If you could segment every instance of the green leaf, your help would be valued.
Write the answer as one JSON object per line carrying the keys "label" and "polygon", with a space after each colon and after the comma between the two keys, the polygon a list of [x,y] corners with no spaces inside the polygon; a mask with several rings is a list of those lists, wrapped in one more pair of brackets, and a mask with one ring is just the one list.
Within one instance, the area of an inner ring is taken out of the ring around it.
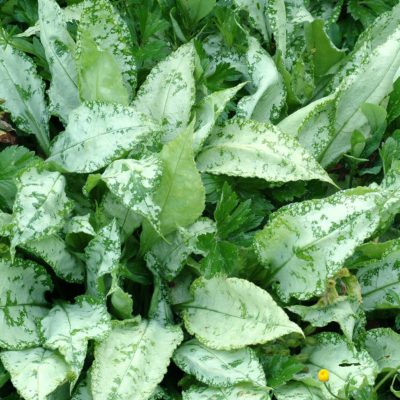
{"label": "green leaf", "polygon": [[134,102],[134,108],[139,111],[151,116],[159,123],[164,126],[165,132],[164,141],[169,141],[177,136],[180,130],[185,129],[189,122],[191,108],[194,102],[195,92],[194,70],[195,60],[195,51],[192,42],[182,46],[155,67],[152,70],[138,91],[137,97]]}
{"label": "green leaf", "polygon": [[398,262],[400,254],[400,241],[387,242],[391,245],[385,249],[381,257],[374,258],[361,264],[362,266],[356,275],[361,287],[363,301],[362,306],[364,310],[369,311],[377,309],[396,309],[400,308],[400,296],[398,295],[400,288],[400,266]]}
{"label": "green leaf", "polygon": [[38,4],[40,35],[40,39],[44,49],[46,57],[52,77],[50,88],[48,93],[50,100],[50,111],[55,115],[59,116],[64,123],[68,122],[68,117],[72,110],[78,107],[80,103],[79,99],[77,83],[77,72],[74,58],[75,44],[67,29],[67,23],[61,9],[58,5],[55,0],[39,0]]}
{"label": "green leaf", "polygon": [[118,286],[111,290],[111,303],[113,312],[121,319],[128,319],[132,318],[133,304],[132,296],[128,293],[125,292]]}
{"label": "green leaf", "polygon": [[300,363],[294,356],[278,355],[268,355],[259,352],[258,355],[260,355],[261,361],[267,378],[268,386],[275,388],[279,388],[287,382],[293,379],[296,374],[304,370],[304,364]]}
{"label": "green leaf", "polygon": [[359,317],[357,314],[359,308],[359,304],[355,301],[348,300],[345,296],[337,299],[334,303],[324,306],[317,304],[310,307],[300,305],[296,305],[288,307],[288,310],[300,316],[303,320],[308,322],[315,327],[323,327],[327,325],[331,322],[336,322],[340,325],[341,329],[348,340],[352,341],[353,331]]}
{"label": "green leaf", "polygon": [[9,112],[18,128],[36,136],[39,145],[46,155],[49,150],[49,130],[48,126],[49,116],[48,110],[44,98],[44,84],[37,73],[35,63],[23,53],[8,45],[0,47],[0,98],[4,99],[5,103],[1,106]]}
{"label": "green leaf", "polygon": [[193,284],[191,288],[193,300],[185,304],[183,314],[186,329],[197,338],[200,342],[213,349],[224,350],[238,349],[250,345],[268,342],[290,333],[296,332],[302,334],[301,329],[295,324],[291,322],[282,309],[278,306],[267,292],[244,279],[215,277],[209,280],[198,278]]}
{"label": "green leaf", "polygon": [[286,57],[287,37],[286,14],[286,9],[284,0],[268,0],[265,10],[265,14],[268,28],[269,31],[273,34],[277,49],[278,49],[284,60]]}
{"label": "green leaf", "polygon": [[116,400],[141,400],[149,398],[165,374],[173,352],[183,338],[181,329],[177,326],[170,326],[164,327],[156,322],[143,320],[141,322],[128,320],[120,323],[116,322],[113,329],[107,338],[95,347],[95,359],[92,369],[91,378],[91,388],[94,400],[104,400],[112,398]]}
{"label": "green leaf", "polygon": [[6,368],[10,373],[12,383],[24,399],[29,400],[46,400],[51,393],[61,385],[70,379],[70,371],[68,365],[58,353],[38,347],[30,349],[17,351],[8,351],[0,353],[0,358]]}
{"label": "green leaf", "polygon": [[70,366],[77,380],[83,366],[87,350],[87,345],[89,340],[99,340],[105,337],[111,328],[110,318],[105,305],[101,302],[88,297],[78,297],[75,304],[69,304],[64,302],[60,302],[50,310],[46,317],[43,318],[40,324],[40,333],[43,340],[43,346],[54,351],[58,350],[64,357],[66,361]]}
{"label": "green leaf", "polygon": [[388,123],[392,122],[400,116],[400,78],[397,78],[397,79],[394,83],[392,92],[390,94],[389,100],[387,108],[387,115]]}
{"label": "green leaf", "polygon": [[274,393],[278,400],[325,400],[329,398],[322,392],[320,388],[313,386],[309,386],[302,382],[298,382],[294,381],[296,382],[291,382],[282,386],[278,387]]}
{"label": "green leaf", "polygon": [[268,393],[265,389],[255,388],[248,386],[233,386],[226,388],[216,388],[200,386],[191,386],[188,390],[183,392],[183,400],[207,400],[211,399],[216,400],[234,400],[238,399],[255,400],[269,400],[271,399]]}
{"label": "green leaf", "polygon": [[0,259],[0,267],[2,283],[0,290],[0,347],[5,349],[16,350],[39,345],[40,341],[36,324],[39,320],[47,314],[49,305],[45,298],[45,293],[52,290],[52,283],[44,268],[31,261],[22,260],[17,258],[12,264],[10,260],[4,259]]}
{"label": "green leaf", "polygon": [[89,386],[86,381],[81,381],[77,386],[71,398],[71,400],[91,400],[93,399]]}
{"label": "green leaf", "polygon": [[17,246],[34,240],[38,240],[56,233],[61,229],[70,210],[71,206],[70,200],[66,197],[65,190],[66,181],[64,176],[57,172],[50,172],[46,170],[42,170],[35,167],[31,167],[25,171],[17,181],[17,193],[13,209],[13,236],[11,241],[11,245],[13,249]]}
{"label": "green leaf", "polygon": [[265,18],[265,10],[266,4],[261,0],[234,0],[233,3],[239,8],[246,11],[249,16],[249,23],[262,34],[264,40],[268,41],[269,37],[267,26],[267,22]]}
{"label": "green leaf", "polygon": [[173,359],[177,366],[182,369],[185,373],[194,375],[198,381],[214,387],[227,387],[241,383],[251,383],[257,386],[265,386],[266,382],[264,372],[261,365],[254,352],[249,348],[244,348],[239,350],[227,351],[210,349],[195,339],[183,343],[175,352]]}
{"label": "green leaf", "polygon": [[156,135],[159,128],[147,117],[129,107],[99,103],[88,103],[82,105],[71,114],[65,132],[59,135],[53,143],[51,149],[51,154],[48,160],[54,162],[68,172],[87,173],[93,172],[107,165],[114,160],[123,156],[137,145],[149,139],[150,135]]}
{"label": "green leaf", "polygon": [[379,146],[387,126],[386,121],[387,114],[385,109],[382,106],[374,104],[366,103],[361,106],[361,110],[366,117],[371,128],[371,133],[370,137],[362,154],[364,158],[365,157],[369,157]]}
{"label": "green leaf", "polygon": [[390,220],[390,216],[397,212],[398,206],[392,206],[391,201],[398,201],[390,195],[381,190],[362,187],[339,192],[325,199],[294,203],[282,208],[273,214],[267,226],[260,232],[256,234],[255,244],[260,260],[267,269],[270,281],[278,282],[277,289],[279,296],[286,302],[292,296],[303,301],[322,294],[325,288],[326,279],[335,275],[343,266],[344,262],[364,240],[374,234],[379,227],[383,225],[386,217]]}
{"label": "green leaf", "polygon": [[400,366],[400,335],[389,328],[378,328],[367,331],[365,341],[365,348],[371,356],[377,363],[379,367],[379,372],[387,372],[391,370],[398,370]]}
{"label": "green leaf", "polygon": [[160,184],[162,172],[162,165],[160,159],[155,156],[150,156],[137,160],[130,159],[122,160],[118,160],[109,165],[102,175],[102,179],[106,184],[112,193],[131,211],[144,217],[149,221],[153,228],[159,231],[159,215],[162,209],[155,202],[154,195]]}
{"label": "green leaf", "polygon": [[212,11],[216,4],[216,0],[179,0],[181,5],[183,6],[185,10],[188,14],[190,19],[193,24],[197,23],[206,16]]}
{"label": "green leaf", "polygon": [[26,168],[33,165],[38,160],[34,157],[34,153],[21,146],[10,146],[0,152],[0,207],[4,209],[12,209],[17,190],[16,185],[16,177]]}
{"label": "green leaf", "polygon": [[332,183],[331,179],[314,158],[293,139],[272,125],[239,119],[235,119],[226,123],[224,127],[216,129],[197,158],[197,164],[200,171],[216,174],[224,174],[232,176],[253,177],[261,178],[271,182],[284,182],[316,179]]}

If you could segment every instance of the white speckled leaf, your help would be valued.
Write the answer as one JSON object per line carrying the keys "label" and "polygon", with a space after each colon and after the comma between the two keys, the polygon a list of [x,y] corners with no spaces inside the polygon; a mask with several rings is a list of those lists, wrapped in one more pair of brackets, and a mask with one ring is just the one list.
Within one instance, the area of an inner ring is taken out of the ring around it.
{"label": "white speckled leaf", "polygon": [[52,77],[49,91],[50,105],[50,111],[54,114],[60,117],[65,124],[71,111],[78,107],[80,103],[77,84],[77,73],[74,58],[75,44],[67,29],[67,23],[61,9],[55,0],[38,0],[38,6],[40,33],[40,37],[47,59]]}
{"label": "white speckled leaf", "polygon": [[138,160],[130,159],[122,160],[118,160],[109,165],[102,175],[102,179],[106,184],[111,192],[128,208],[133,212],[146,218],[157,231],[160,231],[159,216],[161,209],[154,201],[154,195],[157,189],[160,184],[162,172],[162,164],[160,159],[156,156],[150,156]]}
{"label": "white speckled leaf", "polygon": [[104,275],[111,274],[117,270],[119,265],[119,260],[121,256],[121,242],[119,232],[116,221],[114,219],[112,222],[101,229],[98,233],[89,243],[85,250],[85,252],[87,259],[86,263],[87,269],[87,293],[94,296],[99,295],[106,295],[103,281],[101,279]]}
{"label": "white speckled leaf", "polygon": [[251,383],[257,386],[266,386],[266,381],[264,371],[256,355],[252,349],[246,347],[242,349],[229,351],[210,349],[195,339],[193,339],[182,344],[175,352],[173,358],[176,365],[186,373],[195,376],[198,381],[214,387],[227,387],[241,383]]}
{"label": "white speckled leaf", "polygon": [[180,130],[185,128],[189,122],[191,108],[194,102],[195,96],[195,82],[193,74],[195,63],[195,52],[193,43],[189,43],[182,46],[155,67],[152,70],[138,91],[134,104],[135,109],[151,116],[159,123],[165,126],[166,132],[164,140],[168,141],[174,138]]}
{"label": "white speckled leaf", "polygon": [[0,47],[0,97],[6,101],[1,107],[9,112],[18,128],[36,136],[38,142],[42,150],[47,154],[49,150],[49,132],[48,127],[49,115],[44,97],[44,83],[37,74],[36,67],[32,60],[23,53],[13,48],[9,45]]}
{"label": "white speckled leaf", "polygon": [[362,293],[362,307],[367,311],[371,311],[377,309],[400,309],[400,299],[399,295],[400,289],[400,267],[399,263],[400,253],[400,240],[393,240],[390,244],[387,250],[383,253],[381,258],[368,261],[357,271],[357,278],[360,284]]}
{"label": "white speckled leaf", "polygon": [[224,350],[238,349],[250,345],[265,343],[294,332],[302,334],[301,329],[289,319],[282,309],[277,305],[268,293],[250,282],[243,279],[216,277],[209,280],[198,278],[192,285],[191,290],[193,300],[185,304],[183,314],[186,329],[201,342],[210,348]]}
{"label": "white speckled leaf", "polygon": [[217,128],[209,139],[197,158],[197,165],[200,171],[218,174],[224,174],[232,176],[251,177],[257,177],[272,182],[284,182],[316,179],[328,182],[332,182],[329,176],[310,154],[293,139],[272,125],[240,119],[233,119],[221,128]]}
{"label": "white speckled leaf", "polygon": [[180,228],[172,234],[166,236],[166,240],[161,240],[156,243],[146,255],[146,261],[149,268],[156,271],[165,279],[170,281],[176,277],[181,270],[187,257],[192,253],[197,253],[197,241],[200,236],[208,233],[212,233],[216,232],[216,226],[213,220],[206,219],[201,219],[187,228]]}
{"label": "white speckled leaf", "polygon": [[394,214],[398,207],[389,206],[389,196],[378,189],[360,188],[340,192],[325,199],[312,200],[291,204],[282,208],[273,214],[267,226],[255,236],[255,244],[260,260],[269,271],[269,280],[278,282],[277,289],[280,296],[284,301],[288,301],[291,296],[303,300],[322,294],[325,288],[326,279],[336,274],[343,266],[344,261],[352,254],[356,247],[369,237],[378,229],[383,218]]}
{"label": "white speckled leaf", "polygon": [[64,176],[57,172],[50,172],[46,170],[41,170],[35,167],[31,167],[24,172],[17,180],[17,193],[13,208],[13,236],[11,242],[12,249],[19,245],[51,235],[60,230],[71,208],[71,201],[66,197],[65,190],[66,181]]}
{"label": "white speckled leaf", "polygon": [[131,35],[125,22],[116,11],[112,5],[108,0],[92,0],[85,4],[80,20],[79,29],[86,30],[94,40],[101,50],[107,51],[112,54],[117,63],[122,74],[126,89],[131,94],[136,85],[136,65],[132,51],[133,45],[131,42]]}
{"label": "white speckled leaf", "polygon": [[94,400],[145,400],[149,398],[165,374],[172,354],[183,338],[182,330],[177,326],[162,326],[158,322],[150,320],[134,321],[127,320],[123,322],[116,322],[113,329],[108,337],[95,347],[95,360],[93,364],[91,376],[91,387]]}
{"label": "white speckled leaf", "polygon": [[38,257],[39,257],[52,267],[57,276],[68,282],[75,283],[82,283],[84,279],[84,267],[82,262],[72,253],[68,249],[64,241],[57,234],[42,237],[41,239],[28,242],[20,246],[21,247]]}
{"label": "white speckled leaf", "polygon": [[151,136],[157,135],[158,128],[151,119],[140,113],[135,112],[132,108],[116,105],[97,103],[86,103],[74,111],[70,116],[68,124],[64,133],[58,135],[51,148],[51,154],[48,161],[53,161],[68,172],[87,173],[93,172],[107,165],[112,161],[123,156],[136,145],[150,139]]}
{"label": "white speckled leaf", "polygon": [[16,350],[39,345],[40,341],[36,324],[39,320],[47,314],[49,306],[44,294],[52,289],[52,283],[44,268],[31,261],[23,260],[16,258],[12,264],[10,260],[0,259],[0,274],[1,278],[0,285],[0,347],[4,349]]}
{"label": "white speckled leaf", "polygon": [[78,297],[75,304],[69,304],[64,302],[60,302],[50,310],[48,314],[40,323],[40,333],[43,340],[43,346],[54,351],[58,350],[65,358],[66,362],[70,365],[76,379],[79,377],[86,355],[88,340],[100,340],[105,337],[111,328],[110,317],[105,306],[102,301],[95,300],[89,297]]}
{"label": "white speckled leaf", "polygon": [[344,334],[350,342],[352,339],[353,331],[359,316],[357,312],[360,306],[357,301],[352,301],[344,297],[340,297],[333,303],[325,306],[317,304],[309,307],[301,305],[296,305],[287,307],[290,311],[300,316],[303,320],[308,322],[315,327],[323,327],[327,325],[331,322],[337,322],[340,326]]}
{"label": "white speckled leaf", "polygon": [[249,91],[253,94],[241,98],[237,106],[237,116],[252,119],[261,122],[275,121],[279,118],[282,107],[285,105],[286,95],[282,79],[271,56],[263,49],[255,38],[249,36],[249,47],[246,56],[246,60],[248,73],[246,74],[251,83],[249,85]]}
{"label": "white speckled leaf", "polygon": [[95,232],[90,222],[90,214],[86,214],[84,215],[80,215],[72,217],[66,224],[64,228],[65,233],[66,235],[77,234],[83,233],[89,236],[95,236]]}
{"label": "white speckled leaf", "polygon": [[328,399],[324,395],[322,391],[317,387],[309,386],[302,382],[291,382],[277,388],[274,393],[278,400],[324,400]]}
{"label": "white speckled leaf", "polygon": [[268,0],[265,9],[266,18],[268,29],[273,36],[277,48],[281,53],[284,60],[286,57],[287,33],[286,30],[286,9],[284,0]]}
{"label": "white speckled leaf", "polygon": [[38,347],[32,349],[16,351],[8,351],[0,353],[0,358],[4,365],[11,375],[11,381],[21,396],[26,400],[46,400],[48,395],[52,393],[58,387],[69,380],[70,376],[70,371],[68,365],[58,353]]}
{"label": "white speckled leaf", "polygon": [[[377,374],[378,369],[376,363],[365,350],[358,351],[352,343],[347,341],[341,336],[335,333],[321,333],[312,337],[316,341],[315,345],[310,345],[305,347],[301,354],[308,357],[306,364],[309,370],[309,375],[317,381],[318,373],[320,369],[325,369],[329,370],[329,386],[332,392],[336,395],[343,396],[342,392],[349,381],[353,387],[358,388],[362,386],[365,378],[369,385],[373,385]],[[330,394],[326,393],[326,397],[330,398]]]}
{"label": "white speckled leaf", "polygon": [[93,399],[88,383],[85,381],[81,381],[77,386],[71,398],[71,400],[91,400]]}
{"label": "white speckled leaf", "polygon": [[400,367],[400,335],[389,328],[378,328],[367,331],[365,342],[365,348],[371,356],[377,363],[379,367],[379,372],[387,372],[391,370],[398,370]]}
{"label": "white speckled leaf", "polygon": [[233,0],[234,4],[239,8],[248,12],[250,18],[249,19],[250,24],[260,32],[265,40],[268,41],[269,35],[267,29],[267,23],[265,19],[265,1],[261,0]]}
{"label": "white speckled leaf", "polygon": [[196,126],[193,141],[193,148],[195,153],[200,151],[205,141],[211,132],[218,118],[223,111],[226,105],[246,83],[242,83],[234,87],[214,92],[204,98],[196,108]]}
{"label": "white speckled leaf", "polygon": [[216,388],[200,386],[191,386],[189,389],[183,392],[183,400],[235,400],[239,399],[248,400],[270,400],[270,396],[267,390],[249,386],[233,386],[225,388]]}

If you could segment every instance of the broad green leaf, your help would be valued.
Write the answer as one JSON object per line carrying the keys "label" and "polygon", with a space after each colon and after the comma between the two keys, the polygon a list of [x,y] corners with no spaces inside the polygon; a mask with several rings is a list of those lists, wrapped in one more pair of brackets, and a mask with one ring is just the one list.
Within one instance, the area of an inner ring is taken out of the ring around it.
{"label": "broad green leaf", "polygon": [[25,244],[33,240],[38,240],[55,233],[60,230],[68,215],[71,207],[71,203],[66,196],[65,191],[66,179],[59,173],[39,169],[35,167],[31,167],[24,172],[17,180],[17,193],[13,209],[13,235],[11,243],[13,249],[20,244]]}
{"label": "broad green leaf", "polygon": [[367,331],[365,342],[365,348],[371,356],[377,363],[379,367],[379,372],[386,372],[392,370],[398,370],[400,366],[400,335],[389,328],[378,328]]}
{"label": "broad green leaf", "polygon": [[256,122],[239,119],[233,119],[225,124],[223,128],[217,128],[206,144],[197,158],[197,164],[200,171],[216,174],[224,174],[232,176],[251,177],[261,178],[271,182],[284,182],[316,179],[332,183],[330,177],[305,149],[289,136],[270,124]]}
{"label": "broad green leaf", "polygon": [[177,326],[163,326],[154,321],[131,321],[127,320],[123,322],[116,322],[113,329],[107,338],[95,347],[95,360],[93,364],[91,375],[91,388],[94,400],[106,400],[111,398],[117,400],[144,400],[149,398],[165,374],[174,350],[183,339],[182,330]]}
{"label": "broad green leaf", "polygon": [[250,345],[268,342],[290,333],[297,333],[302,334],[301,330],[296,324],[292,323],[284,312],[274,301],[268,293],[250,282],[243,279],[218,277],[208,280],[199,277],[190,288],[194,299],[184,305],[183,315],[186,329],[205,345],[213,349],[224,350],[238,349]]}
{"label": "broad green leaf", "polygon": [[183,400],[207,400],[211,399],[216,400],[235,400],[239,399],[252,400],[270,400],[271,398],[267,390],[249,386],[233,386],[225,388],[216,388],[201,386],[192,386],[187,390],[183,392]]}
{"label": "broad green leaf", "polygon": [[0,259],[0,273],[1,277],[0,294],[0,347],[5,349],[16,350],[39,345],[40,341],[36,324],[39,320],[47,314],[49,305],[45,298],[45,293],[52,290],[52,283],[44,268],[33,262],[16,258],[12,264],[10,260],[4,259]]}
{"label": "broad green leaf", "polygon": [[228,351],[210,349],[195,339],[193,339],[182,344],[175,352],[173,358],[176,365],[186,373],[195,376],[198,381],[214,387],[227,387],[235,385],[239,383],[251,383],[257,386],[266,386],[265,375],[261,365],[254,352],[250,348]]}
{"label": "broad green leaf", "polygon": [[49,265],[52,267],[57,276],[68,282],[75,283],[82,283],[84,279],[84,268],[83,264],[79,259],[79,258],[69,251],[64,241],[58,236],[58,235],[53,234],[34,241],[30,241],[20,246],[21,247],[26,250],[45,261]]}
{"label": "broad green leaf", "polygon": [[280,297],[286,302],[292,296],[302,301],[321,294],[325,288],[326,279],[335,275],[343,266],[344,262],[364,240],[373,235],[385,220],[398,211],[398,204],[393,206],[392,201],[399,203],[396,198],[382,190],[362,187],[339,192],[325,199],[311,200],[291,204],[282,208],[273,214],[267,226],[260,232],[256,234],[255,245],[261,262],[267,268],[270,282],[277,281],[277,290]]}
{"label": "broad green leaf", "polygon": [[331,322],[336,322],[340,325],[341,329],[348,340],[352,341],[353,331],[359,317],[360,316],[356,314],[360,306],[356,301],[352,301],[344,297],[338,298],[334,303],[325,306],[316,304],[316,305],[309,307],[301,305],[296,305],[288,307],[288,310],[300,316],[303,320],[308,322],[315,327],[323,327],[327,325]]}
{"label": "broad green leaf", "polygon": [[64,357],[66,361],[70,366],[77,379],[83,366],[87,350],[87,345],[89,340],[100,340],[105,337],[108,332],[111,328],[110,317],[104,304],[89,297],[81,297],[76,299],[76,304],[71,304],[60,302],[54,306],[42,320],[40,324],[40,334],[43,339],[43,346],[54,351],[58,350]]}
{"label": "broad green leaf", "polygon": [[157,189],[160,184],[162,172],[162,165],[160,159],[155,156],[150,156],[137,160],[130,159],[122,160],[118,160],[109,165],[102,175],[102,179],[106,184],[111,192],[131,211],[146,218],[155,229],[159,232],[159,215],[162,209],[154,202],[154,195]]}
{"label": "broad green leaf", "polygon": [[0,207],[4,210],[12,208],[17,190],[16,185],[16,177],[26,168],[33,165],[38,160],[34,157],[34,153],[21,146],[10,146],[0,152]]}
{"label": "broad green leaf", "polygon": [[271,56],[263,49],[255,38],[249,36],[249,47],[246,56],[247,70],[246,79],[250,80],[249,90],[252,94],[242,97],[238,103],[237,115],[244,118],[251,119],[261,122],[275,121],[279,118],[281,110],[285,103],[286,96],[282,79]]}
{"label": "broad green leaf", "polygon": [[324,394],[320,388],[313,386],[309,386],[302,382],[291,382],[277,388],[274,392],[275,395],[278,400],[324,400],[329,399]]}
{"label": "broad green leaf", "polygon": [[208,233],[212,233],[217,230],[213,221],[208,219],[201,219],[186,228],[181,228],[167,236],[165,241],[163,240],[157,242],[146,255],[146,261],[149,268],[158,272],[164,279],[171,280],[175,278],[182,268],[186,260],[191,253],[199,253],[199,249],[197,248],[197,244],[199,237]]}
{"label": "broad green leaf", "polygon": [[38,4],[40,35],[40,39],[44,49],[46,57],[52,77],[49,91],[50,105],[50,111],[61,118],[64,123],[68,122],[68,117],[72,110],[78,107],[80,103],[77,84],[77,74],[74,57],[75,44],[67,29],[67,23],[61,9],[55,0],[39,0]]}
{"label": "broad green leaf", "polygon": [[132,318],[133,302],[131,294],[126,292],[118,286],[114,287],[116,288],[111,289],[111,297],[112,312],[118,317],[122,319],[128,319]]}
{"label": "broad green leaf", "polygon": [[123,83],[130,97],[136,85],[136,65],[132,50],[133,46],[129,29],[122,17],[115,10],[110,1],[106,0],[92,0],[89,2],[85,3],[81,16],[79,26],[79,30],[88,33],[95,42],[100,50],[109,54],[112,58],[116,67],[116,72],[122,73]]}
{"label": "broad green leaf", "polygon": [[131,108],[118,105],[113,105],[101,103],[88,103],[82,105],[71,114],[65,132],[59,135],[52,145],[50,158],[47,160],[54,162],[68,172],[87,173],[93,172],[107,165],[112,161],[123,156],[136,145],[150,139],[149,136],[157,135],[158,127],[145,115],[136,112]]}
{"label": "broad green leaf", "polygon": [[194,79],[195,53],[193,43],[189,43],[182,46],[155,67],[152,70],[139,90],[134,105],[135,109],[153,117],[159,124],[164,125],[165,131],[164,141],[168,141],[176,137],[180,130],[185,128],[188,124],[190,119],[190,113],[195,97],[195,83]]}
{"label": "broad green leaf", "polygon": [[7,351],[0,353],[0,358],[4,365],[11,375],[11,380],[14,386],[23,398],[27,400],[46,400],[48,396],[61,385],[67,382],[70,378],[70,371],[68,365],[58,353],[39,347],[30,349],[17,351]]}
{"label": "broad green leaf", "polygon": [[105,284],[102,278],[105,275],[114,273],[118,268],[121,255],[121,241],[116,221],[114,219],[110,224],[103,227],[93,239],[89,243],[85,250],[85,252],[87,259],[86,263],[87,269],[87,293],[94,296],[99,295],[103,296],[107,294]]}
{"label": "broad green leaf", "polygon": [[183,5],[192,23],[196,24],[197,23],[206,16],[212,11],[216,4],[216,0],[179,0],[180,4]]}
{"label": "broad green leaf", "polygon": [[269,387],[278,388],[282,386],[287,382],[294,379],[295,375],[304,370],[304,365],[294,356],[285,355],[281,354],[271,355],[266,354],[262,351],[257,353],[263,366],[264,371],[265,371],[268,384]]}
{"label": "broad green leaf", "polygon": [[393,86],[393,90],[390,94],[387,110],[388,118],[388,123],[392,122],[400,116],[400,77],[399,79],[398,77]]}
{"label": "broad green leaf", "polygon": [[361,262],[362,268],[360,268],[357,274],[357,278],[360,284],[362,293],[362,307],[367,311],[371,311],[377,309],[396,309],[400,308],[400,298],[399,294],[400,286],[400,266],[398,261],[400,256],[400,241],[395,240],[387,243],[389,247],[385,249],[382,255],[377,258],[373,257],[370,261]]}
{"label": "broad green leaf", "polygon": [[[378,371],[376,363],[365,350],[359,350],[352,344],[336,333],[326,332],[312,337],[315,339],[315,344],[304,347],[301,354],[307,357],[308,374],[316,380],[320,369],[327,369],[329,372],[329,389],[337,396],[342,396],[345,388],[348,383],[353,388],[360,388],[364,383],[364,378],[369,385],[373,385]],[[326,397],[331,398],[324,387],[322,388]]]}
{"label": "broad green leaf", "polygon": [[196,108],[196,127],[193,142],[193,148],[195,153],[199,152],[203,146],[207,138],[211,132],[218,118],[223,111],[226,105],[237,93],[245,84],[243,83],[234,87],[214,92],[204,98]]}
{"label": "broad green leaf", "polygon": [[49,115],[44,97],[44,84],[37,74],[36,68],[32,60],[23,53],[11,47],[11,45],[2,45],[0,48],[0,97],[6,101],[1,107],[9,112],[18,128],[36,136],[39,145],[46,155],[49,150],[49,129],[48,127]]}
{"label": "broad green leaf", "polygon": [[266,3],[261,0],[234,0],[233,3],[239,8],[246,11],[249,16],[249,20],[250,24],[260,32],[265,40],[268,41],[269,39],[269,33],[267,29],[267,23],[265,19],[265,9]]}

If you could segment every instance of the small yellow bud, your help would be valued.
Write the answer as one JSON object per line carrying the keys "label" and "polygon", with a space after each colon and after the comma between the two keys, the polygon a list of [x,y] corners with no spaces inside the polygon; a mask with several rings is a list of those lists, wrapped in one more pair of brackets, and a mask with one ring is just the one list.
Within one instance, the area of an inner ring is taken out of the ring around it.
{"label": "small yellow bud", "polygon": [[318,377],[319,381],[324,382],[330,381],[329,380],[329,371],[325,369],[320,369],[318,373]]}

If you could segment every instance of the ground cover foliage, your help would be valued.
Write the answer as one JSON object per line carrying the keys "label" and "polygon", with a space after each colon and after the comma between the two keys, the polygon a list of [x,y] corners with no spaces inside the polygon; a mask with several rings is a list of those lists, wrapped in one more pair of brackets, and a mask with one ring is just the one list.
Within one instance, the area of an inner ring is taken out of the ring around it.
{"label": "ground cover foliage", "polygon": [[114,0],[1,0],[0,49],[0,398],[10,400],[144,400],[148,399],[365,400],[400,398],[400,226],[400,6],[396,0]]}

